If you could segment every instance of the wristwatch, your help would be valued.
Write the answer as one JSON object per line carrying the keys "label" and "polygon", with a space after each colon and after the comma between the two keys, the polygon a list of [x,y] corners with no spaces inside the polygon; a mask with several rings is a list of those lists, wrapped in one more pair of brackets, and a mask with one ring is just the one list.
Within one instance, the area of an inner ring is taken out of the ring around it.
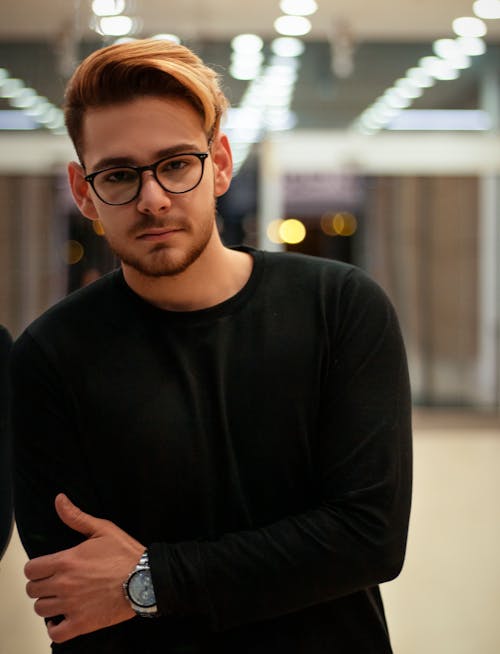
{"label": "wristwatch", "polygon": [[123,585],[125,595],[135,612],[142,617],[156,617],[158,613],[155,594],[149,565],[148,552],[146,549],[133,571],[132,571]]}

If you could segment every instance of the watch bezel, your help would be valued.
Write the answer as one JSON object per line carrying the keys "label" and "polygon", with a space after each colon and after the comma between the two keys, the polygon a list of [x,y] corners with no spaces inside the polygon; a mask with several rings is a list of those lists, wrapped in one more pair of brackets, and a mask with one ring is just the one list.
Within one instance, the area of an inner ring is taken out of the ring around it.
{"label": "watch bezel", "polygon": [[[156,596],[149,564],[148,552],[146,550],[141,557],[134,570],[129,574],[128,578],[124,581],[123,586],[124,593],[126,598],[137,615],[141,617],[155,617],[159,615],[157,604]],[[149,604],[143,604],[140,599],[134,599],[135,594],[131,585],[135,578],[140,574],[142,576],[147,575],[149,582],[153,603]]]}
{"label": "watch bezel", "polygon": [[[127,582],[126,586],[127,594],[131,602],[142,609],[147,609],[156,606],[156,599],[152,582],[150,569],[144,568],[142,569],[134,570]],[[151,598],[151,601],[147,603],[143,603],[137,596],[138,590],[133,586],[137,578],[149,578],[149,582],[150,588],[148,592]]]}

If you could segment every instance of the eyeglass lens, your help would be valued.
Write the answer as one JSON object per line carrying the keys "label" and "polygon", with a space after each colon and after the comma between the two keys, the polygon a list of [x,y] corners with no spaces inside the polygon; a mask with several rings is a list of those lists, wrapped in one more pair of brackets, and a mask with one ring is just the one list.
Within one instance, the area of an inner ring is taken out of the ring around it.
{"label": "eyeglass lens", "polygon": [[[194,154],[184,154],[159,161],[156,165],[155,172],[156,179],[165,190],[174,193],[183,193],[193,189],[200,182],[203,170],[203,160]],[[141,183],[141,173],[133,168],[124,166],[105,170],[96,175],[93,180],[94,190],[103,201],[112,204],[123,204],[129,202],[137,196]]]}

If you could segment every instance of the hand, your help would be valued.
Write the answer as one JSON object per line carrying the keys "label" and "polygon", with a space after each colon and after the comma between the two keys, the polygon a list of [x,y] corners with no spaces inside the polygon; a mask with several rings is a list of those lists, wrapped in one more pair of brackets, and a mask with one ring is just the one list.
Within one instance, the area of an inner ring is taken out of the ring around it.
{"label": "hand", "polygon": [[30,598],[37,598],[34,607],[37,614],[47,619],[63,614],[64,618],[58,625],[50,619],[47,624],[48,636],[57,643],[130,619],[136,614],[125,597],[122,585],[141,557],[145,547],[110,521],[93,517],[77,508],[64,494],[59,494],[55,500],[56,510],[61,520],[72,529],[86,536],[86,540],[75,547],[31,560],[25,565],[25,575],[30,580],[25,587]]}

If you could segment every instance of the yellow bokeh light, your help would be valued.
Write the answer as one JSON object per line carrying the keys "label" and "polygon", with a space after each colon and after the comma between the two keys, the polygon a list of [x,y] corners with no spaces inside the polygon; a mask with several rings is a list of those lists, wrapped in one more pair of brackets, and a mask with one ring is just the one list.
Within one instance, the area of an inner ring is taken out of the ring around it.
{"label": "yellow bokeh light", "polygon": [[346,212],[341,212],[336,214],[333,220],[333,225],[336,233],[341,236],[352,236],[356,232],[357,228],[357,221],[355,217],[352,213]]}
{"label": "yellow bokeh light", "polygon": [[69,240],[65,245],[65,249],[63,251],[63,257],[66,263],[70,265],[73,265],[81,261],[84,255],[84,249],[81,243],[77,241],[73,240]]}
{"label": "yellow bokeh light", "polygon": [[278,219],[270,222],[267,228],[266,232],[269,240],[275,243],[282,243],[284,242],[280,235],[280,228],[284,221],[282,219]]}
{"label": "yellow bokeh light", "polygon": [[279,234],[283,242],[290,244],[297,244],[303,241],[306,235],[306,229],[304,225],[300,220],[294,219],[284,220],[279,228]]}
{"label": "yellow bokeh light", "polygon": [[326,212],[328,213],[323,214],[320,221],[320,225],[322,230],[325,234],[329,236],[333,236],[337,235],[334,226],[334,222],[335,214],[331,212]]}
{"label": "yellow bokeh light", "polygon": [[322,231],[329,236],[342,236],[346,237],[351,236],[357,231],[357,219],[352,213],[344,211],[335,213],[329,212],[323,215],[320,222]]}

